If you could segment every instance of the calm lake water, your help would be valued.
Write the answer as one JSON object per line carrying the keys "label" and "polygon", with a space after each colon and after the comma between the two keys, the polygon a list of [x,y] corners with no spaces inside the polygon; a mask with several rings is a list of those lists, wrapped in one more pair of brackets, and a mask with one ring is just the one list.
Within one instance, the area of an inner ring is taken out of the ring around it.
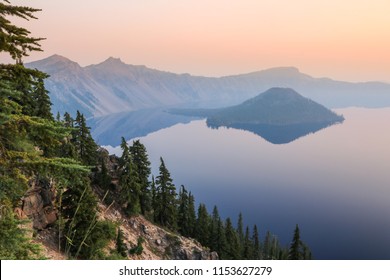
{"label": "calm lake water", "polygon": [[[311,248],[316,259],[390,259],[390,108],[376,109],[346,108],[334,111],[345,116],[345,121],[341,124],[334,125],[286,144],[277,145],[268,142],[259,136],[243,130],[221,128],[212,130],[206,126],[205,120],[196,120],[186,124],[178,124],[140,138],[147,148],[153,167],[153,174],[158,175],[159,156],[162,156],[177,186],[184,185],[193,192],[198,202],[205,203],[211,212],[213,206],[217,205],[223,218],[229,216],[236,220],[239,212],[243,213],[245,224],[251,226],[256,223],[260,229],[263,239],[266,230],[270,230],[286,246],[291,240],[295,224],[299,224],[302,238]],[[109,148],[110,152],[121,153],[119,148]]]}

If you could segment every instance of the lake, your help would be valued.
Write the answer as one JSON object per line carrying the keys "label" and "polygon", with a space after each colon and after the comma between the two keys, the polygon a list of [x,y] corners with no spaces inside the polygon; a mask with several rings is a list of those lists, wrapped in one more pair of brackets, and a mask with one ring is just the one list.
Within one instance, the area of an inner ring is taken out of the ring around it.
{"label": "lake", "polygon": [[[222,217],[230,216],[236,221],[239,212],[243,213],[244,223],[250,226],[257,223],[263,240],[266,230],[270,230],[284,244],[288,245],[292,238],[295,224],[299,224],[302,239],[309,245],[315,259],[390,259],[390,108],[377,109],[348,108],[334,110],[345,117],[345,121],[310,134],[285,144],[272,144],[256,134],[242,130],[227,128],[211,129],[207,127],[205,120],[193,120],[188,123],[174,125],[139,138],[146,147],[153,166],[153,174],[158,175],[159,156],[163,157],[176,186],[185,185],[187,189],[193,192],[198,203],[205,203],[210,211],[217,204]],[[111,153],[122,154],[119,148],[107,147]]]}

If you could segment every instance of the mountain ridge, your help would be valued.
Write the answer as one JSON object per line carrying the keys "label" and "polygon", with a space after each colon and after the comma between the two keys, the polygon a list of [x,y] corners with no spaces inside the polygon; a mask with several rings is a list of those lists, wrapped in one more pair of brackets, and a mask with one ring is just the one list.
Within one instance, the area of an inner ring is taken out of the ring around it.
{"label": "mountain ridge", "polygon": [[220,104],[229,105],[237,104],[269,88],[276,87],[289,87],[299,91],[302,95],[328,107],[337,108],[354,106],[367,107],[383,107],[390,106],[390,84],[375,82],[354,83],[333,80],[328,78],[316,78],[300,72],[297,67],[278,67],[242,74],[219,77],[209,77],[195,76],[187,73],[179,74],[149,68],[143,65],[135,65],[127,64],[118,58],[111,57],[100,63],[82,67],[78,63],[59,55],[53,55],[45,59],[25,64],[30,68],[36,68],[51,75],[46,81],[46,86],[49,91],[53,105],[53,113],[69,111],[72,115],[78,109],[88,117],[109,115],[113,113],[134,111],[142,109],[167,106],[177,107],[190,105],[196,107],[199,102],[207,103],[211,107],[220,107]]}

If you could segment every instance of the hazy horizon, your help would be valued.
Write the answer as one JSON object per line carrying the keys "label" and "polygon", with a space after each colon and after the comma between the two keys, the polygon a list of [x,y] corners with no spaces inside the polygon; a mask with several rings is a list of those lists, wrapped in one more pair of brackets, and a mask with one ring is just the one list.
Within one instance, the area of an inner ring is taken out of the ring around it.
{"label": "hazy horizon", "polygon": [[[111,56],[118,57],[127,64],[142,65],[152,68],[177,73],[187,73],[204,76],[222,76],[246,73],[277,67],[297,67],[301,72],[310,74],[314,77],[328,77],[334,79],[348,81],[383,81],[390,82],[390,25],[390,2],[383,0],[363,1],[365,0],[345,1],[328,0],[312,1],[305,0],[289,1],[283,0],[205,1],[183,0],[128,1],[114,0],[109,3],[95,0],[75,1],[14,0],[11,4],[30,6],[41,9],[36,15],[39,20],[19,21],[31,31],[33,36],[48,38],[42,43],[43,53],[32,53],[24,62],[40,60],[54,54],[59,54],[77,62],[82,66],[99,63]],[[1,54],[0,61],[11,62],[9,58]]]}

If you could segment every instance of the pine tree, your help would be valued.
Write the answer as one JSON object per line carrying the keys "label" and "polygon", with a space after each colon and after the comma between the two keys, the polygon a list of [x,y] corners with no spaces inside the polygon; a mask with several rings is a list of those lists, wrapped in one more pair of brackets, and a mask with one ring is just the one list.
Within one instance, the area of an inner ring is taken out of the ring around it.
{"label": "pine tree", "polygon": [[75,136],[73,140],[80,159],[83,164],[92,166],[96,165],[97,155],[97,146],[91,135],[89,126],[87,128],[86,121],[84,115],[77,111],[77,114],[74,127],[76,130]]}
{"label": "pine tree", "polygon": [[0,215],[0,260],[19,260],[34,259],[38,259],[42,258],[41,256],[40,247],[36,244],[32,243],[27,236],[28,232],[27,229],[23,228],[23,221],[19,220],[15,218],[13,213],[3,208]]}
{"label": "pine tree", "polygon": [[151,186],[151,203],[153,215],[153,221],[157,222],[157,215],[156,217],[158,206],[157,195],[157,191],[155,182],[154,175],[152,175]]}
{"label": "pine tree", "polygon": [[135,169],[137,174],[138,182],[141,188],[140,196],[140,200],[141,214],[146,216],[150,212],[152,207],[151,196],[151,192],[150,188],[149,177],[151,172],[150,163],[145,146],[138,140],[135,140],[130,148],[130,150]]}
{"label": "pine tree", "polygon": [[244,241],[244,232],[243,227],[244,229],[243,221],[243,217],[241,211],[239,214],[237,225],[237,233],[239,240],[240,251],[241,255],[243,253]]}
{"label": "pine tree", "polygon": [[209,242],[210,248],[211,250],[218,251],[219,249],[219,238],[220,240],[219,231],[219,221],[221,220],[217,206],[214,206],[211,217],[210,224],[210,231],[209,229],[210,234],[209,238],[210,238]]}
{"label": "pine tree", "polygon": [[64,126],[68,128],[73,128],[74,126],[74,120],[68,112],[65,112],[64,114],[64,118],[63,123],[64,121]]}
{"label": "pine tree", "polygon": [[188,219],[188,227],[187,229],[189,237],[195,237],[196,216],[195,207],[195,200],[194,195],[190,192],[189,191],[188,198],[188,211],[187,215]]}
{"label": "pine tree", "polygon": [[312,254],[310,249],[307,245],[303,243],[303,258],[306,260],[312,260]]}
{"label": "pine tree", "polygon": [[156,217],[157,221],[160,225],[165,226],[175,231],[177,227],[177,209],[176,190],[169,172],[165,165],[164,161],[161,156],[160,160],[159,175],[156,179],[156,202],[157,209],[155,209],[156,213]]}
{"label": "pine tree", "polygon": [[254,244],[253,244],[251,239],[250,238],[249,228],[247,225],[244,238],[243,247],[242,259],[246,260],[250,260],[254,259],[253,248],[254,250]]}
{"label": "pine tree", "polygon": [[103,189],[108,190],[111,183],[111,178],[109,174],[108,173],[107,167],[105,163],[104,157],[101,157],[101,169],[98,177],[99,184]]}
{"label": "pine tree", "polygon": [[274,235],[273,235],[271,240],[270,253],[270,259],[274,260],[275,259],[279,259],[280,257],[280,250],[281,252],[280,244],[278,238]]}
{"label": "pine tree", "polygon": [[122,204],[127,214],[130,215],[139,214],[141,210],[140,202],[140,198],[141,188],[138,182],[138,178],[135,167],[133,163],[129,148],[123,136],[121,145],[122,151],[122,155],[120,159],[120,169],[121,171],[119,180],[120,190],[120,195]]}
{"label": "pine tree", "polygon": [[230,219],[231,218],[227,218],[225,223],[225,227],[226,245],[227,243],[226,249],[225,258],[229,260],[236,260],[240,259],[240,250],[239,239],[237,233],[237,232],[234,228]]}
{"label": "pine tree", "polygon": [[204,204],[200,204],[198,208],[198,212],[195,230],[195,238],[204,246],[209,246],[210,234],[209,229],[210,231],[210,217]]}
{"label": "pine tree", "polygon": [[33,96],[35,106],[34,111],[34,116],[36,116],[49,120],[54,121],[53,114],[52,116],[51,110],[51,106],[52,104],[48,95],[48,91],[45,88],[43,79],[47,77],[48,76],[42,76],[37,78],[37,80],[34,87]]}
{"label": "pine tree", "polygon": [[123,236],[123,232],[119,227],[118,230],[116,241],[116,249],[117,253],[121,255],[123,257],[127,257],[127,250],[126,246],[124,242]]}
{"label": "pine tree", "polygon": [[228,255],[228,250],[229,250],[226,238],[226,233],[224,224],[221,218],[220,220],[219,218],[218,223],[217,233],[218,239],[217,246],[215,250],[216,251],[218,252],[220,259],[228,259],[229,253]]}
{"label": "pine tree", "polygon": [[188,193],[184,186],[182,185],[179,192],[178,203],[179,204],[178,211],[178,222],[177,220],[178,227],[180,234],[186,237],[190,237],[190,231],[191,225],[189,225],[189,200]]}
{"label": "pine tree", "polygon": [[79,156],[76,150],[74,143],[76,141],[72,140],[75,139],[76,135],[76,129],[74,129],[74,120],[70,115],[68,112],[64,112],[64,117],[62,122],[63,126],[69,130],[69,134],[64,137],[62,141],[62,146],[60,151],[59,154],[60,157],[73,158],[71,159],[79,160]]}
{"label": "pine tree", "polygon": [[267,231],[266,234],[263,245],[263,259],[267,260],[272,259],[271,256],[271,237],[272,239],[270,231]]}
{"label": "pine tree", "polygon": [[293,239],[290,246],[289,253],[289,259],[292,260],[299,260],[303,259],[302,242],[300,238],[300,232],[298,224],[297,224],[295,228],[294,233]]}
{"label": "pine tree", "polygon": [[1,24],[0,33],[0,52],[7,52],[17,63],[21,63],[23,57],[28,56],[30,51],[42,51],[39,42],[44,38],[36,38],[30,36],[30,31],[24,28],[17,26],[13,25],[5,16],[15,17],[27,20],[37,18],[33,15],[40,10],[28,7],[10,5],[8,1],[3,1],[3,3],[0,3],[0,20]]}
{"label": "pine tree", "polygon": [[253,244],[253,259],[258,260],[262,259],[261,258],[261,253],[260,242],[258,230],[257,225],[254,225],[253,230],[252,240]]}

